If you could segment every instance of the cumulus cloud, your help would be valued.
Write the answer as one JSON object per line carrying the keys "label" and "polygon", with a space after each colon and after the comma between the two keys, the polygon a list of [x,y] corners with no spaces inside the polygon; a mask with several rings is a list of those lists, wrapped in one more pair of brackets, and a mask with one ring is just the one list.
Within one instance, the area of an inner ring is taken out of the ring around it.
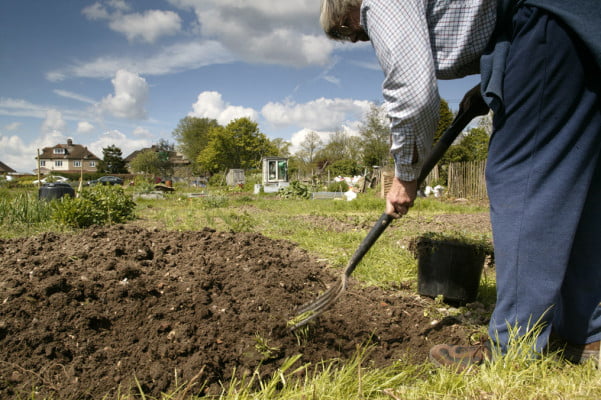
{"label": "cumulus cloud", "polygon": [[114,94],[111,94],[104,98],[100,104],[101,110],[120,118],[135,119],[141,119],[146,118],[146,113],[145,106],[148,96],[148,85],[145,79],[134,73],[124,70],[118,70],[112,82],[114,89]]}
{"label": "cumulus cloud", "polygon": [[105,132],[95,141],[88,146],[88,149],[98,157],[102,157],[102,149],[114,145],[121,149],[124,158],[125,158],[135,151],[152,145],[152,141],[146,138],[138,139],[130,137],[118,130],[110,130]]}
{"label": "cumulus cloud", "polygon": [[62,114],[59,110],[51,109],[46,111],[46,117],[42,124],[42,131],[47,133],[54,132],[62,132],[66,127],[66,123],[63,118]]}
{"label": "cumulus cloud", "polygon": [[352,121],[357,121],[362,119],[366,112],[368,112],[372,103],[368,101],[364,101],[348,99],[334,99],[321,98],[302,104],[291,102],[272,102],[268,103],[262,108],[261,113],[264,119],[269,123],[275,126],[280,126],[295,125],[315,130],[332,131],[339,130],[343,125],[347,125]]}
{"label": "cumulus cloud", "polygon": [[150,43],[154,43],[159,37],[173,35],[177,33],[181,30],[181,19],[178,14],[172,11],[154,10],[148,10],[143,13],[123,13],[129,10],[128,5],[122,1],[109,1],[106,6],[98,2],[83,9],[82,12],[88,19],[95,20],[108,20],[110,29],[125,35],[129,41],[139,40]]}
{"label": "cumulus cloud", "polygon": [[0,160],[11,168],[19,172],[31,172],[31,168],[34,164],[33,160],[36,155],[35,150],[25,145],[21,138],[15,135],[11,136],[7,136],[0,134]]}
{"label": "cumulus cloud", "polygon": [[320,65],[326,64],[336,44],[326,38],[320,30],[318,23],[318,5],[309,0],[291,0],[283,1],[261,0],[249,2],[243,2],[236,0],[206,0],[201,3],[193,0],[170,0],[171,4],[184,8],[190,8],[195,11],[202,34],[216,39],[245,61],[259,63],[270,63],[295,66]]}
{"label": "cumulus cloud", "polygon": [[150,43],[154,43],[159,37],[164,36],[173,35],[180,31],[181,27],[181,20],[178,14],[171,11],[149,10],[141,14],[131,14],[119,16],[110,22],[110,28],[125,35],[129,41],[133,41],[137,39]]}
{"label": "cumulus cloud", "polygon": [[130,13],[126,2],[121,1],[97,2],[83,9],[82,13],[89,19],[107,21],[110,28],[123,34],[131,41],[156,42],[160,37],[178,34],[178,42],[160,48],[153,54],[124,55],[120,56],[105,55],[89,60],[79,61],[65,67],[47,72],[46,78],[54,82],[73,77],[109,78],[119,69],[124,69],[144,75],[160,75],[196,69],[209,65],[240,61],[264,64],[274,64],[299,67],[314,65],[327,65],[334,49],[345,47],[326,38],[318,25],[318,6],[309,0],[295,0],[279,1],[265,0],[246,2],[235,0],[170,0],[170,4],[186,12],[193,11],[197,17],[196,29],[187,29],[186,35],[193,34],[195,38],[182,41],[183,21],[177,13],[167,10],[149,10],[142,13]]}
{"label": "cumulus cloud", "polygon": [[[305,141],[306,137],[309,133],[316,133],[324,145],[328,143],[330,139],[330,137],[336,133],[336,131],[318,131],[304,128],[292,134],[291,139],[288,141],[291,143],[290,150],[291,154],[295,154],[300,150],[302,150],[302,145]],[[346,125],[341,126],[337,131],[343,131],[349,135],[354,136],[358,135],[358,128],[357,124],[353,123],[352,124]]]}
{"label": "cumulus cloud", "polygon": [[82,134],[86,134],[91,132],[94,130],[94,126],[90,123],[87,121],[79,121],[77,127],[77,132]]}
{"label": "cumulus cloud", "polygon": [[132,133],[133,135],[142,138],[147,138],[149,139],[154,137],[154,135],[147,129],[139,126],[135,128]]}
{"label": "cumulus cloud", "polygon": [[226,125],[231,121],[238,118],[247,117],[257,122],[258,112],[251,108],[247,108],[239,106],[235,106],[225,102],[220,93],[213,91],[207,91],[199,94],[197,100],[193,105],[193,111],[188,114],[191,116],[201,118],[208,118],[217,120],[219,124]]}

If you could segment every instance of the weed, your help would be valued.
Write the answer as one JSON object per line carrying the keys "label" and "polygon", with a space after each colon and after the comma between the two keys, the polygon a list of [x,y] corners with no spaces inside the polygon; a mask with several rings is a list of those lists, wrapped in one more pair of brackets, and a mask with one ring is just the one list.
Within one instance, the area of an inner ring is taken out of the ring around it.
{"label": "weed", "polygon": [[274,359],[279,357],[281,349],[277,347],[270,346],[267,340],[257,333],[255,336],[255,348],[262,356],[264,360]]}

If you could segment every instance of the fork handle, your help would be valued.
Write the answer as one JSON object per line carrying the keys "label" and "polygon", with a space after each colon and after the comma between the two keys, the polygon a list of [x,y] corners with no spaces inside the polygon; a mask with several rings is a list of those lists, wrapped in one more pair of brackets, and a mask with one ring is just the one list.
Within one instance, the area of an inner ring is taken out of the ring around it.
{"label": "fork handle", "polygon": [[363,257],[377,240],[394,218],[386,213],[383,213],[378,220],[371,229],[367,235],[363,240],[353,255],[345,271],[345,276],[350,276]]}
{"label": "fork handle", "polygon": [[[441,136],[424,162],[417,181],[418,188],[422,184],[429,173],[433,168],[463,129],[468,125],[473,118],[480,115],[485,115],[488,111],[488,107],[480,96],[472,96],[471,93],[475,91],[479,91],[479,84],[464,95],[459,111],[452,123]],[[386,213],[383,213],[359,246],[352,257],[344,272],[347,277],[353,272],[357,265],[394,218]]]}

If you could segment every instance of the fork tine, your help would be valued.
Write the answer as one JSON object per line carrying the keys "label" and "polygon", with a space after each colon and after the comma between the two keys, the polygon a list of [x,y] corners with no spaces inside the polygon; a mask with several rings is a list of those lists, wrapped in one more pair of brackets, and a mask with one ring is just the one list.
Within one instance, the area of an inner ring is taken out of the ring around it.
{"label": "fork tine", "polygon": [[332,306],[338,298],[345,290],[347,281],[345,275],[336,284],[317,298],[312,302],[302,306],[297,310],[296,319],[306,313],[310,314],[298,322],[289,329],[292,330],[304,325],[320,315]]}
{"label": "fork tine", "polygon": [[341,290],[340,284],[336,284],[338,285],[332,287],[328,290],[322,294],[313,301],[309,303],[303,305],[297,310],[297,314],[301,314],[312,311],[315,311],[322,308],[323,306],[328,304],[337,297],[337,293]]}
{"label": "fork tine", "polygon": [[337,282],[337,283],[310,303],[302,305],[297,311],[297,314],[301,314],[307,312],[316,310],[321,309],[325,306],[329,305],[337,299],[346,288],[347,284],[347,278],[344,274]]}

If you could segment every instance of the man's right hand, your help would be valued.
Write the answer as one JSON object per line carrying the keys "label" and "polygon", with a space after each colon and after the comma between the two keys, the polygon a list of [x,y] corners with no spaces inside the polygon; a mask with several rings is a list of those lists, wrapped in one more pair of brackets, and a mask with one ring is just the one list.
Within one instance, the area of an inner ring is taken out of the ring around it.
{"label": "man's right hand", "polygon": [[396,177],[394,177],[391,187],[386,196],[386,214],[393,216],[395,218],[399,218],[407,213],[410,207],[414,206],[414,201],[417,195],[417,181],[403,181]]}

